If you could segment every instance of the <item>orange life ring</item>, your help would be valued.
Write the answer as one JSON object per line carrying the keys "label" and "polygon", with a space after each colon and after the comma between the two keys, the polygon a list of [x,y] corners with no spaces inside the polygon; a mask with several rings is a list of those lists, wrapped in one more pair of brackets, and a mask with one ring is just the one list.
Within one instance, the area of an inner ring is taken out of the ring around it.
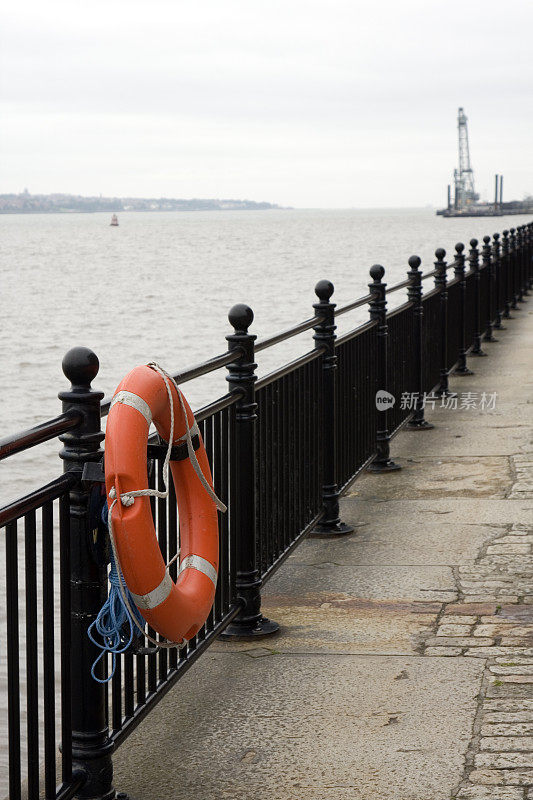
{"label": "orange life ring", "polygon": [[[216,504],[201,484],[190,458],[170,463],[179,512],[180,530],[180,572],[175,584],[169,574],[156,537],[149,496],[138,497],[128,506],[116,501],[111,514],[115,544],[122,573],[136,605],[149,625],[169,641],[178,642],[189,639],[197,633],[206,620],[214,601],[218,568],[218,522]],[[148,487],[147,462],[147,442],[151,421],[166,442],[170,436],[171,422],[168,392],[163,377],[147,365],[135,367],[117,387],[108,416],[105,445],[105,473],[107,494],[116,497]],[[174,412],[174,445],[185,439],[187,428],[181,403],[174,385],[170,383]],[[202,472],[212,486],[212,480],[208,460],[201,437],[198,431],[200,444],[196,454]],[[190,429],[194,430],[194,415],[182,395]]]}

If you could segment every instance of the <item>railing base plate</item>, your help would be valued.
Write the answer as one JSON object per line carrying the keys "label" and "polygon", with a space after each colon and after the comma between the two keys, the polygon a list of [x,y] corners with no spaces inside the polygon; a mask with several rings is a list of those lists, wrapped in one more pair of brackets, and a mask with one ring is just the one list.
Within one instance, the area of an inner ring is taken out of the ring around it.
{"label": "railing base plate", "polygon": [[386,462],[372,462],[367,468],[368,472],[379,473],[383,473],[401,470],[402,466],[390,460]]}
{"label": "railing base plate", "polygon": [[280,628],[279,624],[262,616],[261,618],[253,623],[243,624],[234,621],[220,634],[219,639],[238,641],[245,640],[260,638],[273,635],[278,632]]}
{"label": "railing base plate", "polygon": [[435,426],[431,423],[430,423],[425,420],[422,420],[418,422],[410,422],[404,427],[408,430],[413,431],[422,431],[434,429]]}
{"label": "railing base plate", "polygon": [[354,532],[355,528],[347,524],[341,522],[334,525],[328,525],[319,523],[312,529],[308,535],[308,538],[336,538],[347,535]]}

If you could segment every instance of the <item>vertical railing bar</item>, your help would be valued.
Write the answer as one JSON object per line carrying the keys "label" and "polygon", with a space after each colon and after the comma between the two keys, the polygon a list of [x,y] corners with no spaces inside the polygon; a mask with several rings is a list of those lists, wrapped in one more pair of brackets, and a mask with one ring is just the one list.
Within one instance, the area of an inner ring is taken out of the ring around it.
{"label": "vertical railing bar", "polygon": [[113,733],[118,732],[122,727],[122,654],[115,655],[115,668],[113,676],[111,680],[112,685],[111,690],[111,718]]}
{"label": "vertical railing bar", "polygon": [[[274,430],[274,424],[273,383],[265,387],[266,393],[263,411],[265,416],[262,424],[265,430],[265,436],[267,444],[267,452],[266,461],[268,465],[268,485],[266,499],[266,523],[268,526],[268,564],[273,564],[276,557],[275,535],[276,527],[276,511],[274,485],[274,438],[273,434]],[[271,435],[266,435],[269,430]]]}
{"label": "vertical railing bar", "polygon": [[229,473],[229,516],[228,520],[229,528],[230,581],[230,603],[234,602],[237,596],[236,589],[236,563],[237,559],[236,548],[235,511],[237,496],[236,470],[237,470],[234,445],[235,439],[235,405],[228,409],[228,418],[229,422],[227,443],[229,456],[229,465],[228,469]]}
{"label": "vertical railing bar", "polygon": [[37,609],[37,575],[36,552],[36,512],[33,511],[26,515],[24,520],[25,530],[25,581],[26,603],[26,689],[27,711],[27,753],[28,775],[28,794],[30,798],[37,797],[39,790],[39,739],[38,676]]}
{"label": "vertical railing bar", "polygon": [[272,433],[275,450],[275,495],[273,501],[276,508],[276,525],[275,534],[276,548],[275,555],[276,561],[280,556],[283,549],[283,508],[282,503],[278,501],[282,496],[282,447],[283,449],[281,418],[281,406],[282,402],[281,391],[281,381],[277,381],[273,386],[273,393],[275,398],[273,406],[275,413],[273,424]]}
{"label": "vertical railing bar", "polygon": [[279,509],[276,503],[276,488],[277,484],[276,457],[277,452],[275,420],[276,412],[275,398],[276,384],[272,384],[268,386],[269,391],[267,405],[269,438],[269,467],[271,476],[269,502],[270,520],[270,563],[273,563],[277,557],[278,551],[278,534],[279,530],[278,519]]}
{"label": "vertical railing bar", "polygon": [[[155,693],[157,686],[158,652],[150,652],[147,657],[148,663],[148,694]],[[156,489],[156,484],[157,474],[159,466],[159,460],[155,459],[149,464],[148,477],[148,485],[150,489]],[[155,530],[158,526],[156,498],[150,495],[150,503],[152,516],[154,521]],[[160,640],[161,638],[152,627],[148,625],[148,632],[151,637]]]}
{"label": "vertical railing bar", "polygon": [[134,713],[134,665],[133,654],[126,652],[123,659],[124,667],[124,716],[126,720],[132,717]]}
{"label": "vertical railing bar", "polygon": [[[213,441],[212,458],[214,489],[218,497],[225,497],[225,488],[221,483],[221,430],[220,426],[221,412],[217,412],[213,418]],[[224,532],[223,528],[224,520],[224,515],[219,515],[219,574],[212,615],[212,625],[216,624],[221,618],[223,611],[223,598],[225,567],[223,556],[223,550]]]}
{"label": "vertical railing bar", "polygon": [[9,800],[21,800],[21,758],[20,751],[21,741],[20,718],[19,640],[18,574],[17,521],[7,523],[5,532],[6,564],[6,604],[7,626],[7,677],[8,699],[8,742],[9,764]]}
{"label": "vertical railing bar", "polygon": [[[177,527],[178,529],[176,495],[172,479],[169,483],[169,490],[167,508],[168,506],[168,552],[169,558],[173,558],[177,551],[178,544]],[[168,652],[168,665],[170,670],[174,670],[178,662],[178,654],[176,648],[171,648]],[[178,575],[178,566],[179,558],[171,564],[169,571],[170,576],[175,583]]]}
{"label": "vertical railing bar", "polygon": [[[306,391],[306,377],[312,365],[307,365],[302,378],[300,378],[299,384],[296,388],[297,393],[295,400],[298,439],[298,472],[299,476],[298,485],[298,512],[299,528],[301,529],[303,525],[305,504],[304,505],[303,487],[307,481],[304,479],[303,462],[304,464],[303,445],[303,438],[302,434],[303,428],[303,414],[306,414],[306,404],[302,402],[302,413],[298,413],[300,396],[305,397]],[[312,461],[310,471],[312,474]],[[313,478],[311,473],[310,478]]]}
{"label": "vertical railing bar", "polygon": [[[167,500],[164,498],[157,498],[157,536],[160,549],[165,563],[169,561],[167,534]],[[166,648],[161,648],[158,657],[158,675],[160,683],[165,681],[167,676],[168,652]],[[157,484],[160,492],[164,489],[163,461],[159,458],[157,461]],[[173,481],[170,474],[169,482]]]}
{"label": "vertical railing bar", "polygon": [[136,656],[136,688],[137,700],[136,707],[143,705],[146,701],[146,661],[147,657],[144,653]]}
{"label": "vertical railing bar", "polygon": [[296,522],[295,508],[296,506],[296,480],[297,476],[295,470],[296,459],[295,440],[294,395],[294,388],[296,377],[295,372],[288,375],[287,397],[288,439],[289,440],[288,447],[289,454],[288,465],[288,491],[289,513],[289,527],[288,538],[291,543],[295,539],[299,532]]}
{"label": "vertical railing bar", "polygon": [[[220,412],[221,465],[220,485],[223,490],[223,498],[225,503],[229,505],[230,500],[229,491],[230,487],[229,482],[229,465],[228,461],[229,457],[228,443],[229,431],[229,412],[227,408]],[[229,510],[223,517],[222,525],[223,535],[222,561],[223,567],[222,573],[223,579],[223,601],[222,608],[224,614],[230,606],[231,600],[229,546],[229,521],[230,515]]]}
{"label": "vertical railing bar", "polygon": [[60,661],[61,665],[61,732],[62,754],[62,782],[68,782],[72,774],[72,711],[71,707],[72,687],[71,664],[71,604],[70,581],[71,572],[70,555],[70,504],[68,495],[62,495],[59,501],[59,530],[60,552],[60,629],[61,651]]}
{"label": "vertical railing bar", "polygon": [[42,508],[42,612],[43,686],[43,700],[44,714],[43,719],[45,786],[45,800],[55,800],[56,787],[55,703],[54,628],[54,584],[53,531],[53,503],[47,501]]}
{"label": "vertical railing bar", "polygon": [[289,393],[290,375],[285,375],[281,381],[281,396],[280,411],[282,423],[282,445],[281,449],[282,463],[281,477],[282,483],[282,493],[281,495],[283,507],[283,552],[287,548],[290,542],[291,535],[290,526],[290,504],[289,479],[290,445],[289,414],[288,416],[289,404],[288,397]]}
{"label": "vertical railing bar", "polygon": [[509,228],[509,252],[510,274],[510,279],[511,283],[510,290],[510,306],[513,311],[520,311],[517,304],[516,287],[516,245],[515,228]]}

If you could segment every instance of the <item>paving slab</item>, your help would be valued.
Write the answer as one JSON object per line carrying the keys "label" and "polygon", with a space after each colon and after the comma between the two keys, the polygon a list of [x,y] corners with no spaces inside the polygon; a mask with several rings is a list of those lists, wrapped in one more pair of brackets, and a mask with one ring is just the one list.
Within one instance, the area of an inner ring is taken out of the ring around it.
{"label": "paving slab", "polygon": [[[196,669],[186,675],[172,695],[166,697],[150,716],[150,736],[142,728],[132,734],[118,761],[114,783],[133,798],[166,800],[230,798],[234,800],[300,800],[307,797],[319,800],[367,800],[372,797],[393,800],[447,800],[462,768],[462,753],[468,742],[482,668],[478,661],[448,661],[443,659],[273,655],[263,658],[250,658],[244,653],[206,655]],[[155,768],[158,774],[156,795],[152,778]],[[142,747],[143,759],[137,757]]]}
{"label": "paving slab", "polygon": [[447,566],[360,566],[356,570],[351,567],[336,563],[327,562],[316,566],[303,567],[289,562],[285,568],[279,571],[269,583],[268,594],[283,594],[292,598],[300,597],[306,594],[311,586],[320,587],[318,592],[327,594],[331,592],[342,594],[343,596],[370,599],[400,599],[419,600],[431,602],[440,601],[447,602],[453,600],[456,594],[456,588],[451,568]]}
{"label": "paving slab", "polygon": [[460,497],[452,499],[436,497],[419,500],[358,500],[360,510],[355,519],[366,518],[373,515],[379,515],[383,520],[383,527],[386,528],[389,519],[393,518],[409,527],[415,520],[426,519],[434,522],[445,517],[445,521],[449,524],[509,525],[513,523],[530,524],[533,513],[533,499],[497,499],[485,497],[479,498]]}
{"label": "paving slab", "polygon": [[316,565],[326,562],[348,565],[395,565],[399,566],[420,565],[452,565],[473,563],[483,545],[490,542],[502,532],[497,526],[470,524],[449,524],[441,514],[436,522],[427,515],[412,520],[410,525],[392,516],[386,522],[380,517],[366,513],[367,506],[359,504],[357,499],[349,498],[341,501],[342,518],[357,526],[354,534],[332,540],[308,539],[297,548],[289,559],[289,563]]}
{"label": "paving slab", "polygon": [[[262,612],[269,618],[275,619],[282,627],[275,639],[255,642],[239,642],[231,645],[232,650],[263,651],[290,653],[318,653],[322,652],[358,654],[398,654],[413,655],[436,629],[438,616],[442,609],[442,603],[419,602],[406,600],[366,600],[344,594],[337,594],[329,592],[316,592],[311,595],[266,594]],[[228,645],[224,643],[215,643],[212,647],[225,653]]]}
{"label": "paving slab", "polygon": [[[442,498],[468,497],[505,498],[512,486],[513,478],[508,458],[501,456],[487,456],[481,459],[477,456],[433,457],[421,456],[405,458],[402,462],[402,470],[388,474],[386,482],[378,473],[366,473],[360,477],[347,493],[347,497],[358,497],[366,499],[421,499],[437,494]],[[402,437],[405,442],[407,435]],[[418,434],[419,439],[424,434]]]}

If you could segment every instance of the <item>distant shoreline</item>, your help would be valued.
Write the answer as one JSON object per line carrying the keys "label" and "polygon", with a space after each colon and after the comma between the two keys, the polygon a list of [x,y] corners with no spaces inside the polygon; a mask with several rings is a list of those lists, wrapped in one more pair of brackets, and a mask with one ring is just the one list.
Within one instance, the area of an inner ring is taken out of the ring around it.
{"label": "distant shoreline", "polygon": [[21,210],[17,209],[9,210],[0,209],[0,215],[14,215],[18,214],[35,215],[42,215],[46,214],[53,215],[72,215],[83,214],[106,213],[159,213],[163,212],[182,213],[190,213],[200,211],[218,211],[223,212],[239,210],[250,210],[248,211],[294,210],[293,207],[272,206],[271,208],[202,208],[180,209],[117,209],[113,210],[105,209],[83,210],[60,209],[56,210]]}
{"label": "distant shoreline", "polygon": [[108,213],[176,211],[180,212],[197,211],[273,210],[285,210],[280,205],[262,202],[248,200],[222,199],[131,198],[103,197],[88,197],[62,194],[32,195],[26,191],[20,194],[0,194],[0,214],[94,213],[106,212]]}

